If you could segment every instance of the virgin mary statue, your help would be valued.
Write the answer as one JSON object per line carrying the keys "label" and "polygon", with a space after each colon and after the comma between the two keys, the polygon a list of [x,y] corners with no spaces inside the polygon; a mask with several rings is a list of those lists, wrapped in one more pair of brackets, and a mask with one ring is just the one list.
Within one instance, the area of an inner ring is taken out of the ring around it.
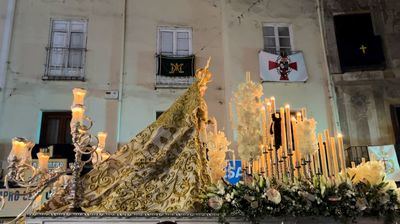
{"label": "virgin mary statue", "polygon": [[[202,142],[208,117],[206,104],[203,96],[211,77],[207,64],[205,68],[196,71],[196,80],[178,100],[154,122],[138,134],[127,144],[123,146],[114,154],[94,168],[88,173],[82,177],[81,188],[83,197],[81,203],[82,209],[87,212],[124,212],[135,211],[158,212],[194,212],[200,202],[199,196],[211,182],[207,163],[205,146]],[[66,211],[68,207],[67,197],[69,188],[65,186],[64,190],[56,192],[54,196],[41,206],[38,212],[59,212]]]}

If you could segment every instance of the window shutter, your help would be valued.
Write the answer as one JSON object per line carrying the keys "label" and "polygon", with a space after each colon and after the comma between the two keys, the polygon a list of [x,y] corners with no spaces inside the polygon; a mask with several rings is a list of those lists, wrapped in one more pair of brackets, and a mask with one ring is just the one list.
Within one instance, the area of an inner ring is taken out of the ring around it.
{"label": "window shutter", "polygon": [[189,55],[189,32],[177,32],[177,50],[176,54],[182,56]]}
{"label": "window shutter", "polygon": [[172,55],[173,53],[173,32],[169,31],[161,31],[161,36],[160,34],[161,42],[161,46],[160,53],[163,54],[167,54]]}
{"label": "window shutter", "polygon": [[67,46],[67,33],[63,32],[53,32],[52,40],[51,44],[52,48],[51,49],[50,62],[50,66],[55,67],[62,67],[64,63],[65,54]]}

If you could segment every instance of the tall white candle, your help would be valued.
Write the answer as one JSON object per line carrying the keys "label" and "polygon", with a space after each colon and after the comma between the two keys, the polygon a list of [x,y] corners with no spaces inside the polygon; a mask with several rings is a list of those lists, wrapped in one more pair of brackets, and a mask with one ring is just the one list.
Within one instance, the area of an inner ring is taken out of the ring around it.
{"label": "tall white candle", "polygon": [[346,167],[345,156],[343,144],[343,136],[340,132],[337,137],[338,141],[338,147],[339,155],[341,166],[341,170],[345,173],[346,171]]}
{"label": "tall white candle", "polygon": [[272,114],[276,113],[276,109],[275,98],[273,95],[270,99],[271,105],[271,111],[272,109],[271,113],[274,113]]}
{"label": "tall white candle", "polygon": [[263,105],[261,108],[261,113],[262,127],[261,125],[262,129],[261,133],[262,135],[262,143],[263,145],[267,145],[267,120],[266,109]]}
{"label": "tall white candle", "polygon": [[326,159],[326,151],[323,142],[323,137],[321,133],[319,133],[318,136],[318,141],[320,153],[321,155],[322,171],[321,171],[325,177],[329,176],[328,169],[328,165]]}
{"label": "tall white candle", "polygon": [[307,119],[307,115],[306,108],[302,108],[301,110],[302,118],[303,120]]}
{"label": "tall white candle", "polygon": [[331,151],[333,161],[334,173],[336,177],[339,172],[337,156],[336,148],[335,139],[334,137],[330,137],[330,141]]}
{"label": "tall white candle", "polygon": [[290,149],[290,154],[293,149],[292,144],[293,143],[292,140],[291,122],[290,106],[288,103],[286,106],[285,104],[285,115],[286,125],[287,139],[288,143],[287,148],[288,146],[288,152]]}
{"label": "tall white candle", "polygon": [[[325,140],[325,141],[327,157],[327,166],[329,170],[330,175],[331,174],[335,173],[334,172],[333,164],[332,163],[332,159],[330,151],[331,151],[330,148],[330,136],[329,131],[328,129],[324,130]],[[327,175],[330,176],[329,174]]]}
{"label": "tall white candle", "polygon": [[287,149],[286,133],[285,118],[285,112],[283,107],[281,107],[280,110],[281,126],[282,145],[282,154],[283,152],[285,156],[286,155],[288,154]]}
{"label": "tall white candle", "polygon": [[250,82],[251,80],[251,76],[249,71],[247,71],[246,74],[246,82]]}

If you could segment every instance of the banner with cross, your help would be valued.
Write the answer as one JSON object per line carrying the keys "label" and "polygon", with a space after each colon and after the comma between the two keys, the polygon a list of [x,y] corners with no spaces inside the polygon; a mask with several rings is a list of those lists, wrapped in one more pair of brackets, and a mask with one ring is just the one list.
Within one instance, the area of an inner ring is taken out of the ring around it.
{"label": "banner with cross", "polygon": [[259,57],[260,75],[263,81],[282,82],[304,82],[308,79],[308,75],[305,64],[303,54],[299,52],[289,55],[283,54],[279,55],[268,53],[269,52],[259,51]]}

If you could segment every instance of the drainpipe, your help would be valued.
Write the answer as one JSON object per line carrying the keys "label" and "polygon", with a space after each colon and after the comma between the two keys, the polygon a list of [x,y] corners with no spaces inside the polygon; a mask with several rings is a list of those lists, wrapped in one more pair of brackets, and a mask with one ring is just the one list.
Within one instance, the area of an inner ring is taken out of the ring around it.
{"label": "drainpipe", "polygon": [[338,112],[336,100],[336,95],[333,82],[328,65],[327,56],[327,52],[325,40],[324,24],[323,11],[323,0],[316,0],[317,4],[317,12],[318,16],[322,47],[324,56],[324,69],[328,84],[328,94],[329,102],[331,109],[331,117],[332,115],[331,123],[335,136],[337,133],[341,133],[341,129],[340,125]]}
{"label": "drainpipe", "polygon": [[120,68],[119,87],[118,109],[117,136],[116,135],[117,144],[117,149],[119,145],[121,138],[121,131],[122,117],[123,97],[124,84],[125,68],[125,49],[126,45],[125,41],[126,37],[126,20],[127,14],[126,16],[127,8],[127,0],[124,0],[123,24],[122,44],[121,45],[121,55],[122,55]]}
{"label": "drainpipe", "polygon": [[13,27],[15,10],[16,0],[8,0],[7,5],[7,13],[4,25],[3,39],[2,40],[0,56],[0,90],[4,95],[4,90],[6,82],[6,77],[8,65],[9,56],[11,41]]}

